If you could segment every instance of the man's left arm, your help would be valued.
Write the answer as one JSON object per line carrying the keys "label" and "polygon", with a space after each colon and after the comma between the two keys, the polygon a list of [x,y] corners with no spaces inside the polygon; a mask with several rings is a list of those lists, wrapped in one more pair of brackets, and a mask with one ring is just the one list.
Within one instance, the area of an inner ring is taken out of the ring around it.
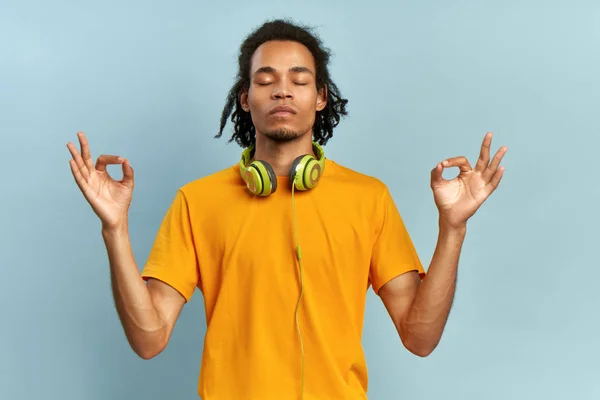
{"label": "man's left arm", "polygon": [[426,276],[422,282],[417,271],[411,271],[398,276],[381,287],[379,295],[391,317],[405,347],[414,354],[425,358],[435,349],[441,338],[451,307],[454,298],[458,261],[462,245],[467,228],[462,229],[440,226],[438,241]]}
{"label": "man's left arm", "polygon": [[[378,293],[391,317],[405,347],[414,354],[423,357],[429,355],[437,346],[443,333],[454,298],[459,257],[466,233],[467,221],[499,185],[504,169],[499,165],[506,151],[506,147],[501,147],[490,163],[490,149],[492,134],[488,133],[484,138],[477,164],[473,170],[465,157],[452,158],[438,164],[431,172],[431,186],[439,213],[439,230],[437,244],[426,276],[422,281],[417,271],[406,272],[392,279],[381,287]],[[459,167],[460,174],[452,180],[444,180],[442,176],[443,168]]]}

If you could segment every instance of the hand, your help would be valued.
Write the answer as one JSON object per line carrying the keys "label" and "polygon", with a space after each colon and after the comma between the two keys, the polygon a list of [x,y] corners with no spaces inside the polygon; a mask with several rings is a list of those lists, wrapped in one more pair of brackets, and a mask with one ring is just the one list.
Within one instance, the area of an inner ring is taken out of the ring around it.
{"label": "hand", "polygon": [[[77,150],[74,144],[70,142],[66,145],[73,158],[69,161],[74,178],[84,196],[100,219],[104,228],[114,228],[126,222],[129,206],[131,202],[134,185],[134,174],[128,160],[117,156],[109,155],[102,155],[98,157],[95,168],[91,156],[88,141],[81,131],[78,135],[81,148],[81,155]],[[122,164],[123,178],[120,182],[110,177],[105,168],[110,164]]]}
{"label": "hand", "polygon": [[[440,221],[448,224],[452,227],[464,227],[467,221],[493,192],[498,187],[504,171],[504,167],[498,167],[507,150],[505,146],[499,149],[490,163],[490,147],[492,140],[492,133],[488,132],[485,136],[482,145],[479,158],[473,170],[466,157],[457,157],[448,159],[438,164],[431,172],[431,185],[435,202],[440,214]],[[458,176],[451,180],[444,180],[442,176],[443,169],[452,167],[458,167],[460,171]]]}

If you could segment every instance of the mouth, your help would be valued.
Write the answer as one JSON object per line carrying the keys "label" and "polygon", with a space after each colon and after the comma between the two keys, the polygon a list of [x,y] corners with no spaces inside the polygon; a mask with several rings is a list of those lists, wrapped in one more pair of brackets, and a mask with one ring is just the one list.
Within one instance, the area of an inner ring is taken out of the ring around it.
{"label": "mouth", "polygon": [[295,114],[296,114],[296,112],[292,107],[286,106],[277,106],[270,111],[270,115],[279,116],[289,116]]}

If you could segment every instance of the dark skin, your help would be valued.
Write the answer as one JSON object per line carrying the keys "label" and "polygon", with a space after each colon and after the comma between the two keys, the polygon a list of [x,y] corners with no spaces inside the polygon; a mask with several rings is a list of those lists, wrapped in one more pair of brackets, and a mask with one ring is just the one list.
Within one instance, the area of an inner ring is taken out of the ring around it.
{"label": "dark skin", "polygon": [[[241,92],[240,101],[244,110],[250,112],[256,131],[256,149],[254,158],[264,160],[271,164],[277,176],[287,176],[293,160],[298,156],[305,154],[313,154],[312,144],[312,129],[317,111],[321,111],[326,106],[327,92],[326,88],[317,91],[316,80],[316,71],[313,57],[309,50],[301,44],[288,41],[271,41],[263,44],[255,52],[251,61],[251,83],[248,91]],[[294,112],[283,114],[270,114],[276,106],[289,106]]]}
{"label": "dark skin", "polygon": [[[425,279],[421,281],[416,271],[407,272],[391,280],[380,289],[379,294],[405,347],[415,355],[426,356],[432,352],[440,341],[454,297],[459,255],[465,238],[467,221],[499,185],[504,169],[499,165],[506,151],[504,146],[490,159],[491,132],[484,137],[477,165],[473,169],[465,157],[451,158],[437,164],[431,172],[431,186],[439,215],[438,241]],[[127,159],[112,155],[100,155],[94,165],[87,138],[81,131],[78,135],[81,152],[70,141],[67,146],[72,156],[70,164],[74,178],[82,193],[102,222],[102,232],[109,258],[114,301],[129,344],[140,357],[149,359],[164,351],[185,301],[184,297],[169,285],[152,278],[146,284],[142,279],[132,251],[128,230],[128,212],[134,186],[134,173]],[[262,44],[253,55],[251,69],[251,86],[239,96],[244,110],[251,113],[256,130],[256,158],[265,160],[273,166],[277,175],[286,176],[294,159],[303,154],[312,154],[312,127],[316,112],[326,107],[327,87],[317,90],[314,61],[309,50],[299,43],[275,41]],[[124,178],[117,182],[105,171],[108,164],[122,164]],[[443,168],[459,168],[460,174],[452,180],[444,180],[442,176]],[[274,115],[270,113],[275,106],[288,105],[294,112]]]}
{"label": "dark skin", "polygon": [[[472,168],[468,160],[463,156],[450,158],[439,163],[432,169],[430,185],[439,214],[438,224],[439,228],[437,244],[425,279],[421,282],[416,272],[410,272],[394,278],[380,289],[379,295],[390,315],[405,347],[413,353],[423,357],[429,355],[437,346],[441,338],[454,298],[459,257],[466,233],[467,221],[496,189],[500,183],[504,170],[500,163],[507,150],[503,145],[490,160],[490,148],[493,134],[489,132],[484,137],[476,167]],[[442,175],[444,168],[459,168],[459,175],[451,180],[444,180]]]}

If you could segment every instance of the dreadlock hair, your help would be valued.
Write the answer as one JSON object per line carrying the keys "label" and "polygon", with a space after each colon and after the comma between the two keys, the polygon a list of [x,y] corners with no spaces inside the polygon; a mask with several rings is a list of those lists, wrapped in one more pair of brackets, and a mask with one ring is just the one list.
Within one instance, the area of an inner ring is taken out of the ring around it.
{"label": "dreadlock hair", "polygon": [[215,137],[220,138],[230,116],[234,127],[233,134],[229,141],[234,141],[242,147],[249,147],[255,143],[256,131],[249,112],[244,111],[241,105],[240,96],[243,90],[249,90],[250,82],[250,67],[251,59],[255,51],[259,46],[268,41],[294,41],[304,45],[310,50],[315,61],[317,90],[327,87],[327,100],[325,108],[321,111],[317,111],[313,128],[313,140],[324,146],[333,135],[333,130],[339,123],[341,117],[347,115],[346,106],[348,100],[341,97],[341,93],[330,77],[328,65],[331,54],[329,50],[323,46],[319,37],[313,33],[310,28],[297,25],[287,20],[280,19],[267,22],[248,35],[240,47],[238,58],[238,68],[237,80],[230,90],[222,113],[219,132]]}

